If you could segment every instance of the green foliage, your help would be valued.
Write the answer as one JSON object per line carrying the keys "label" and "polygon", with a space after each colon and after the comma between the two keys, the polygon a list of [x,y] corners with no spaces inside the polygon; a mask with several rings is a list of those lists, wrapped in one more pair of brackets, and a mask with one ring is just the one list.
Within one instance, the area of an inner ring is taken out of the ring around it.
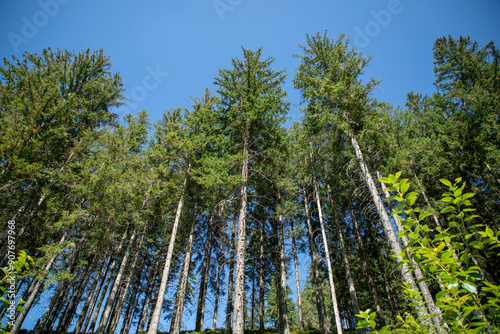
{"label": "green foliage", "polygon": [[[9,261],[9,266],[1,268],[5,276],[0,281],[0,289],[1,293],[0,302],[1,300],[0,315],[6,313],[8,320],[10,315],[17,311],[22,311],[25,302],[13,292],[20,275],[30,269],[29,266],[34,264],[33,259],[24,251],[20,251],[20,253],[16,260]],[[0,326],[0,333],[10,333],[4,329],[9,326],[9,323],[2,324]],[[18,300],[16,307],[16,300]]]}
{"label": "green foliage", "polygon": [[[472,248],[482,249],[486,248],[495,249],[500,247],[499,237],[500,232],[495,233],[488,227],[473,222],[479,216],[475,215],[470,200],[475,194],[464,192],[466,185],[461,178],[457,178],[454,183],[444,179],[439,180],[449,189],[443,193],[440,201],[444,207],[440,212],[448,217],[447,227],[433,227],[425,221],[432,213],[420,209],[414,205],[418,196],[417,192],[409,192],[410,184],[408,179],[400,179],[401,172],[380,180],[390,185],[387,190],[394,192],[388,200],[395,200],[399,204],[394,210],[401,220],[404,229],[398,235],[408,237],[409,241],[408,245],[411,256],[425,273],[427,280],[433,280],[438,283],[440,291],[436,294],[436,304],[442,311],[441,327],[455,333],[499,332],[500,328],[500,287],[485,280],[481,269],[472,263]],[[404,320],[401,316],[395,332],[427,332],[426,319],[416,319],[408,314]],[[367,311],[359,315],[363,320],[363,326],[375,328],[374,314]],[[415,297],[419,293],[408,287],[405,291],[410,297]],[[400,254],[408,263],[409,260],[404,249]],[[385,327],[381,332],[389,330]]]}

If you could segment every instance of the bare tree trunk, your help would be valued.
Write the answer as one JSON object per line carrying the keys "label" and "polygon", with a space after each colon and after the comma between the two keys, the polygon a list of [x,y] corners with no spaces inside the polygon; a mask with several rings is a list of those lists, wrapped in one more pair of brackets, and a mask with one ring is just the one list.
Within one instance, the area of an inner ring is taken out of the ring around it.
{"label": "bare tree trunk", "polygon": [[97,300],[98,291],[97,289],[97,285],[104,270],[105,270],[106,270],[104,274],[106,276],[111,260],[109,260],[106,269],[104,268],[105,260],[101,265],[101,267],[97,274],[91,287],[85,303],[83,307],[78,320],[75,326],[74,334],[80,334],[82,326],[85,328],[84,324],[85,320],[91,318],[87,314],[88,311],[92,312],[94,307]]}
{"label": "bare tree trunk", "polygon": [[[12,334],[17,334],[21,327],[22,323],[23,323],[35,300],[41,287],[43,286],[43,279],[37,280],[33,289],[28,299],[24,305],[23,310],[19,315],[16,320],[14,325],[9,332]],[[48,262],[44,265],[43,271],[48,272],[51,268],[58,254],[56,253],[51,256]],[[66,231],[59,242],[59,246],[64,243],[69,232]]]}
{"label": "bare tree trunk", "polygon": [[[113,279],[113,272],[116,265],[116,258],[114,258],[110,267],[109,272],[109,277],[103,276],[103,283],[104,287],[100,290],[99,299],[91,320],[89,328],[90,331],[94,332],[94,331],[100,311],[104,299],[107,294],[108,288],[110,284]],[[122,237],[120,244],[117,249],[116,254],[120,253],[123,246],[123,243],[127,234],[126,231]]]}
{"label": "bare tree trunk", "polygon": [[134,245],[137,234],[137,228],[134,228],[133,232],[128,244],[112,287],[110,291],[98,326],[97,333],[102,334],[106,332],[113,305],[117,296],[118,290],[121,286],[125,270],[128,264],[128,260],[130,256],[133,245]]}
{"label": "bare tree trunk", "polygon": [[[89,266],[85,272],[80,277],[76,282],[74,290],[73,296],[70,300],[72,301],[68,305],[65,312],[60,321],[57,331],[60,332],[68,332],[68,329],[71,323],[71,321],[75,314],[77,308],[82,296],[85,291],[89,279],[92,273],[90,269],[95,269],[91,267],[93,266]],[[83,282],[81,281],[83,277]],[[92,258],[90,261],[92,262]]]}
{"label": "bare tree trunk", "polygon": [[235,264],[234,260],[235,252],[235,247],[236,221],[233,221],[232,229],[231,232],[230,251],[228,283],[228,293],[226,311],[226,315],[225,332],[228,333],[231,331],[232,325],[231,325],[233,309],[233,302],[234,280],[234,268]]}
{"label": "bare tree trunk", "polygon": [[144,331],[144,327],[146,323],[147,315],[148,317],[149,306],[155,285],[154,283],[159,270],[160,270],[160,262],[157,262],[155,266],[154,267],[154,272],[152,268],[151,271],[152,275],[151,275],[149,280],[148,281],[148,288],[146,292],[146,299],[144,303],[141,317],[139,323],[137,327],[136,334],[141,333]]}
{"label": "bare tree trunk", "polygon": [[[335,223],[336,231],[338,236],[345,272],[346,274],[349,292],[351,298],[354,314],[356,315],[360,313],[359,304],[351,272],[350,265],[347,255],[347,252],[343,235],[340,225],[339,219],[331,188],[329,184],[327,184],[327,189],[328,197],[330,201],[331,209]],[[359,318],[354,316],[355,319],[357,331],[360,334],[364,334],[365,332],[364,328],[359,328],[357,324],[358,324]]]}
{"label": "bare tree trunk", "polygon": [[275,226],[275,233],[278,239],[277,244],[278,250],[276,256],[276,266],[278,270],[275,277],[276,285],[276,289],[278,317],[278,333],[288,334],[290,333],[287,304],[286,301],[287,299],[286,270],[284,248],[283,225],[283,216],[280,214],[278,218],[277,226]]}
{"label": "bare tree trunk", "polygon": [[195,217],[191,224],[190,230],[186,247],[181,272],[181,274],[178,285],[175,302],[170,329],[170,334],[179,334],[181,326],[184,305],[185,295],[191,261],[192,243],[193,245],[195,227],[197,211],[197,202],[195,205]]}
{"label": "bare tree trunk", "polygon": [[264,268],[265,270],[264,247],[264,222],[261,222],[260,227],[259,245],[260,249],[259,260],[259,330],[264,331],[265,329],[265,310],[264,312],[265,304],[265,273]]}
{"label": "bare tree trunk", "polygon": [[[412,289],[418,289],[418,288],[411,272],[409,271],[407,263],[402,262],[401,251],[401,247],[395,233],[379,194],[369,170],[364,160],[364,158],[358,143],[352,131],[349,128],[348,132],[361,170],[362,176],[369,190],[378,212],[387,238],[398,264],[401,264],[400,268],[404,282],[411,285]],[[428,314],[423,306],[421,301],[415,301],[416,305],[416,310],[419,317],[422,317]],[[344,118],[349,126],[349,121],[346,114],[344,114]]]}
{"label": "bare tree trunk", "polygon": [[245,293],[244,289],[245,285],[245,268],[246,246],[246,221],[247,199],[248,167],[249,169],[249,147],[248,128],[243,135],[243,163],[241,171],[241,176],[243,181],[241,185],[240,196],[240,206],[238,222],[238,235],[236,253],[235,284],[233,316],[233,334],[244,334],[244,306]]}
{"label": "bare tree trunk", "polygon": [[205,251],[204,258],[202,264],[202,270],[201,277],[199,295],[198,294],[197,312],[195,326],[195,331],[199,332],[203,331],[205,312],[206,295],[208,278],[208,272],[210,264],[212,244],[211,239],[212,233],[211,233],[213,218],[213,214],[211,214],[208,225],[205,247]]}
{"label": "bare tree trunk", "polygon": [[[46,310],[48,312],[49,316],[47,320],[44,325],[43,329],[50,330],[53,328],[54,322],[55,324],[62,308],[69,303],[68,301],[71,297],[75,291],[71,291],[70,295],[70,288],[66,286],[66,281],[64,287],[60,286],[62,282],[57,287],[53,296],[50,302],[55,301],[51,304],[51,308]],[[63,289],[65,293],[67,290],[67,294],[63,293]],[[54,330],[58,330],[55,327]]]}
{"label": "bare tree trunk", "polygon": [[361,262],[363,270],[367,278],[368,283],[368,287],[371,293],[375,307],[378,319],[378,323],[383,327],[385,325],[385,321],[377,292],[369,267],[367,259],[367,252],[362,238],[360,232],[356,217],[352,206],[350,208],[351,218],[355,231],[357,237],[358,245],[359,257],[361,258]]}
{"label": "bare tree trunk", "polygon": [[[130,299],[129,300],[125,314],[125,316],[120,332],[122,334],[129,333],[134,318],[135,312],[135,306],[139,292],[138,284],[139,286],[144,272],[140,270],[140,273],[136,279],[134,285],[136,288],[132,290],[134,291]],[[144,265],[145,260],[143,260],[140,264]]]}
{"label": "bare tree trunk", "polygon": [[252,288],[251,307],[251,330],[254,330],[255,328],[255,311],[254,313],[255,307],[255,274],[256,273],[252,272]]}
{"label": "bare tree trunk", "polygon": [[297,254],[297,250],[295,236],[293,221],[292,219],[290,222],[291,223],[292,239],[292,248],[294,260],[295,278],[296,283],[297,301],[298,310],[299,318],[299,327],[300,331],[304,331],[305,329],[302,308],[302,304],[300,284],[299,267]]}
{"label": "bare tree trunk", "polygon": [[385,289],[387,294],[391,312],[394,321],[397,322],[398,320],[397,316],[401,316],[401,314],[398,308],[397,307],[397,298],[394,298],[393,293],[393,291],[388,282],[388,280],[386,276],[386,268],[382,260],[382,252],[380,252],[379,256],[376,257],[378,261],[379,266],[381,270],[381,275]]}
{"label": "bare tree trunk", "polygon": [[315,289],[316,304],[318,312],[318,320],[320,325],[320,329],[323,333],[328,334],[330,333],[330,325],[327,317],[322,288],[318,270],[319,265],[319,261],[316,252],[316,248],[314,240],[314,234],[312,226],[310,219],[309,211],[309,207],[306,190],[304,188],[304,200],[306,219],[308,231],[309,245],[310,252],[311,258],[311,269],[313,273],[313,278]]}
{"label": "bare tree trunk", "polygon": [[[123,287],[117,302],[113,309],[113,315],[109,324],[107,332],[110,333],[115,333],[119,320],[121,316],[123,305],[131,283],[134,272],[137,262],[139,255],[143,247],[144,241],[147,236],[143,235],[135,252],[134,257],[130,266],[128,275],[125,279],[125,286]],[[144,234],[146,229],[144,226],[143,230]]]}
{"label": "bare tree trunk", "polygon": [[218,266],[215,293],[214,312],[212,326],[212,331],[216,331],[218,311],[219,301],[220,289],[220,285],[221,273],[223,266],[222,248],[223,244],[221,240],[220,245],[220,247],[218,257]]}
{"label": "bare tree trunk", "polygon": [[[44,314],[37,325],[34,330],[35,334],[40,334],[44,328],[50,315],[56,304],[61,293],[66,287],[68,281],[62,280],[64,281],[59,282],[53,297],[51,301]],[[80,249],[74,249],[68,262],[67,269],[66,267],[65,273],[71,273],[77,261],[80,251]],[[85,238],[83,238],[80,244],[84,242]]]}
{"label": "bare tree trunk", "polygon": [[313,161],[312,142],[311,145],[311,151],[310,155],[312,172],[313,172],[313,181],[318,212],[324,247],[328,273],[329,275],[329,280],[331,291],[332,300],[336,325],[337,333],[342,334],[342,327],[335,290],[332,267],[331,266],[330,254],[328,244],[328,240],[326,234],[324,223],[320,199],[319,188],[316,179],[314,175]]}
{"label": "bare tree trunk", "polygon": [[160,317],[169,274],[175,243],[176,236],[180,220],[187,184],[191,167],[191,163],[189,163],[186,171],[183,185],[179,200],[173,225],[164,266],[159,288],[158,290],[156,303],[154,307],[153,313],[151,317],[150,325],[148,329],[148,334],[156,334],[158,330]]}

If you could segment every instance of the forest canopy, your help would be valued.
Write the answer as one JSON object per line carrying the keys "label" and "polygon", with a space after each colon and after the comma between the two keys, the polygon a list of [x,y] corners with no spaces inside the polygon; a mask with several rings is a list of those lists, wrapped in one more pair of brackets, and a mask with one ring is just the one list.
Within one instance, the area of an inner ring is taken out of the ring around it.
{"label": "forest canopy", "polygon": [[[154,124],[145,110],[120,120],[113,110],[126,102],[122,80],[103,51],[84,50],[78,53],[49,49],[4,61],[0,71],[0,245],[2,331],[18,334],[29,314],[40,314],[33,332],[112,333],[179,333],[187,316],[195,316],[195,330],[242,334],[247,330],[264,331],[272,327],[280,333],[314,330],[324,333],[365,332],[367,328],[381,332],[492,333],[500,331],[500,96],[499,50],[492,41],[483,47],[469,37],[441,37],[434,42],[435,93],[408,92],[405,106],[395,106],[372,97],[379,81],[364,75],[371,59],[353,47],[346,36],[308,35],[296,57],[299,63],[291,81],[301,97],[302,119],[285,128],[290,105],[284,86],[288,74],[260,50],[245,50],[213,78],[216,89],[192,100],[192,106],[168,109]],[[310,261],[307,271],[299,270],[298,256],[306,253]]]}

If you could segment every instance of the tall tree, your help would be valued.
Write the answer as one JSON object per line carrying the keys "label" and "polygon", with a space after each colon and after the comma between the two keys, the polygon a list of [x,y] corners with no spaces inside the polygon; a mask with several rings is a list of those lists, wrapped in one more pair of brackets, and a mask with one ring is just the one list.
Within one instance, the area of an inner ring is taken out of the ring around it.
{"label": "tall tree", "polygon": [[[301,90],[303,100],[308,103],[306,109],[306,117],[316,124],[332,124],[341,129],[350,140],[354,153],[359,164],[360,172],[370,193],[384,227],[387,239],[392,248],[401,269],[403,280],[414,289],[418,288],[406,262],[402,262],[400,245],[367,165],[356,136],[356,130],[362,126],[364,117],[371,109],[371,100],[370,93],[377,84],[377,80],[371,79],[366,83],[362,83],[361,76],[370,60],[353,48],[349,48],[349,41],[342,35],[336,40],[331,40],[326,34],[322,37],[319,33],[314,36],[307,36],[307,46],[302,47],[304,54],[300,56],[301,62],[294,80],[294,86]],[[427,312],[420,301],[415,301],[418,314],[423,316]]]}
{"label": "tall tree", "polygon": [[275,71],[271,68],[272,58],[261,60],[261,48],[255,52],[243,48],[243,59],[233,58],[232,62],[233,68],[221,70],[215,80],[220,98],[221,121],[224,133],[231,138],[233,147],[232,152],[238,152],[241,156],[240,205],[238,215],[238,233],[236,249],[235,286],[234,298],[233,334],[244,334],[244,294],[246,241],[246,218],[248,202],[248,191],[250,171],[255,155],[264,153],[262,148],[272,140],[274,131],[284,119],[288,109],[288,104],[284,100],[286,94],[282,88],[285,78],[284,71]]}

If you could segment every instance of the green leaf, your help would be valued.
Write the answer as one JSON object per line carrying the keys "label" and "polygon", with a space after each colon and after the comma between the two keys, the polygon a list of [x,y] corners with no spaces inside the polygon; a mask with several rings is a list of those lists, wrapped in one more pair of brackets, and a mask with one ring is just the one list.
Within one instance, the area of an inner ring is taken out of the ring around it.
{"label": "green leaf", "polygon": [[455,207],[451,206],[448,206],[444,208],[439,212],[443,213],[447,213],[454,212],[456,211]]}
{"label": "green leaf", "polygon": [[427,217],[432,215],[432,213],[428,212],[424,212],[420,214],[418,219],[421,220],[425,219]]}
{"label": "green leaf", "polygon": [[385,177],[383,177],[378,180],[380,181],[387,184],[392,184],[391,180],[390,180],[387,178]]}
{"label": "green leaf", "polygon": [[445,179],[440,179],[440,183],[441,182],[445,185],[449,187],[453,186],[452,185],[451,182]]}
{"label": "green leaf", "polygon": [[408,183],[406,183],[402,185],[401,188],[401,193],[403,194],[407,192],[410,186],[410,184]]}
{"label": "green leaf", "polygon": [[469,292],[473,294],[477,294],[477,288],[473,285],[469,283],[465,282],[463,284],[462,282],[462,287]]}
{"label": "green leaf", "polygon": [[472,272],[471,277],[473,277],[477,280],[482,280],[485,278],[481,275],[483,274],[477,273],[473,273]]}

